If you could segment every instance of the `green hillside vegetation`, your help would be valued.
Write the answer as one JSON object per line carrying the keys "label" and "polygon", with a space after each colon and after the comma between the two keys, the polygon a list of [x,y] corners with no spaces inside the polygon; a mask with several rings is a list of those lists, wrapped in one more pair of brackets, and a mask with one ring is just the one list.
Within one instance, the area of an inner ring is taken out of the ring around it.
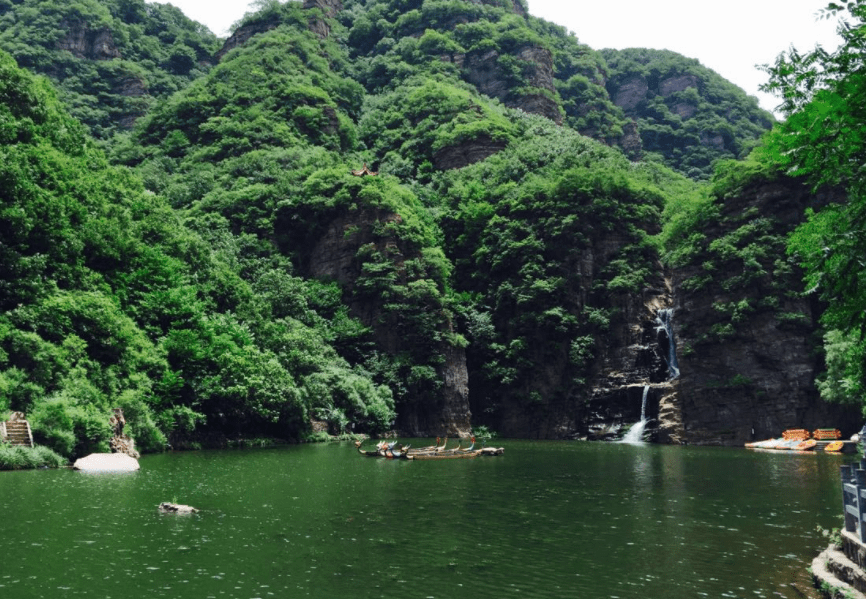
{"label": "green hillside vegetation", "polygon": [[[772,115],[758,107],[757,100],[698,62],[671,51],[635,48],[622,50],[602,50],[609,70],[607,90],[622,105],[627,102],[624,96],[631,95],[625,113],[636,120],[647,159],[656,160],[697,180],[710,179],[716,160],[744,158],[774,123]],[[630,86],[629,92],[623,91],[626,85]]]}
{"label": "green hillside vegetation", "polygon": [[770,78],[765,88],[780,95],[787,119],[768,139],[760,155],[761,159],[788,173],[806,178],[815,188],[830,187],[844,190],[849,201],[808,212],[808,220],[796,230],[789,240],[789,253],[805,267],[807,292],[817,294],[828,305],[821,319],[825,329],[824,346],[826,353],[827,372],[818,385],[822,397],[830,401],[858,405],[866,412],[866,284],[863,263],[866,217],[866,178],[862,175],[866,146],[863,133],[866,120],[862,100],[866,85],[864,73],[864,33],[866,29],[866,1],[858,0],[841,5],[831,2],[823,12],[825,17],[838,19],[837,32],[844,43],[832,53],[819,47],[809,52],[790,51],[767,68]]}
{"label": "green hillside vegetation", "polygon": [[[473,77],[460,66],[468,58],[493,55],[493,62],[486,69],[495,69],[503,88],[509,91],[498,98],[507,103],[527,94],[536,93],[551,97],[560,106],[568,124],[580,132],[610,144],[617,144],[623,133],[622,128],[627,121],[621,110],[612,104],[604,87],[606,67],[600,55],[578,41],[563,28],[534,17],[516,14],[512,0],[497,2],[430,1],[392,2],[384,0],[362,3],[349,0],[337,17],[348,30],[348,41],[353,55],[358,79],[371,92],[400,88],[406,79],[443,74],[469,81]],[[525,48],[540,48],[551,52],[553,60],[554,89],[535,88],[529,73],[534,69],[527,61],[516,55]]]}
{"label": "green hillside vegetation", "polygon": [[346,316],[336,288],[292,277],[289,263],[271,252],[263,256],[256,239],[231,234],[229,221],[217,213],[183,222],[162,196],[151,193],[127,169],[110,166],[79,124],[66,115],[49,85],[16,67],[9,55],[2,55],[2,123],[0,174],[3,201],[2,315],[0,319],[0,408],[27,411],[38,440],[68,457],[96,449],[107,449],[109,408],[124,407],[134,437],[143,451],[163,449],[168,436],[180,442],[190,431],[227,435],[239,432],[298,438],[306,432],[311,417],[360,423],[371,430],[388,428],[394,417],[392,392],[340,358],[332,344],[347,336],[363,335],[363,328]]}
{"label": "green hillside vegetation", "polygon": [[[122,406],[139,448],[148,451],[240,437],[310,438],[314,421],[324,421],[332,432],[380,433],[399,426],[441,401],[448,362],[465,349],[474,424],[502,427],[507,414],[543,419],[551,409],[579,409],[631,298],[658,284],[660,259],[670,267],[701,265],[702,273],[685,283],[692,291],[715,285],[731,295],[763,285],[766,306],[719,305],[732,320],[746,309],[783,310],[777,277],[791,272],[784,254],[786,239],[770,215],[739,214],[730,235],[714,238],[720,204],[750,182],[795,166],[817,173],[811,162],[786,163],[803,146],[796,114],[750,161],[742,161],[773,121],[754,101],[698,63],[665,51],[594,52],[560,28],[530,16],[513,1],[347,0],[324,36],[309,30],[313,12],[297,3],[262,2],[236,26],[260,32],[210,66],[218,40],[171,7],[128,0],[86,0],[56,9],[34,0],[0,2],[0,47],[11,51],[0,58],[0,411],[26,411],[38,440],[68,458],[107,447],[109,409]],[[843,368],[852,385],[863,381],[855,294],[840,277],[832,290],[850,299],[828,317],[828,365]],[[56,47],[74,16],[92,31],[109,31],[122,57],[103,60],[76,57]],[[812,264],[812,285],[829,280],[813,240],[850,215],[841,207],[816,216],[791,245]],[[649,89],[632,112],[614,105],[618,85],[639,74]],[[637,120],[648,160],[632,163],[618,148],[632,117]],[[515,108],[527,97],[549,101],[563,124]],[[846,265],[858,243],[851,236],[827,241]],[[146,96],[125,96],[119,91],[131,73],[148,84]],[[525,50],[551,58],[551,90]],[[841,100],[831,105],[855,123],[856,112]],[[138,118],[133,130],[118,134],[124,115]],[[492,79],[482,81],[470,65],[484,63]],[[56,78],[59,91],[22,67]],[[661,93],[660,85],[674,77],[682,89]],[[378,176],[352,176],[365,162]],[[852,173],[819,183],[845,184]]]}
{"label": "green hillside vegetation", "polygon": [[[433,178],[448,205],[441,221],[446,234],[446,250],[456,264],[456,281],[470,342],[469,362],[474,405],[487,425],[497,426],[496,406],[510,399],[528,405],[572,401],[583,393],[594,358],[605,344],[611,323],[623,317],[616,305],[623,294],[639,292],[647,285],[658,257],[657,247],[646,231],[658,230],[664,195],[645,172],[633,170],[621,154],[540,117],[527,115],[516,119],[519,135],[507,149],[478,164]],[[583,272],[579,265],[611,236],[617,237],[614,253],[593,272]],[[546,365],[567,364],[563,380],[550,380]],[[588,276],[593,278],[591,290],[582,289]]]}
{"label": "green hillside vegetation", "polygon": [[69,2],[55,2],[48,0],[0,0],[0,48],[13,56],[21,67],[48,76],[58,87],[60,97],[72,115],[85,124],[97,139],[108,139],[116,132],[131,128],[134,119],[146,113],[156,98],[166,97],[181,89],[209,68],[214,52],[219,49],[219,40],[204,26],[188,19],[180,10],[169,4],[146,3],[142,0],[77,0]]}

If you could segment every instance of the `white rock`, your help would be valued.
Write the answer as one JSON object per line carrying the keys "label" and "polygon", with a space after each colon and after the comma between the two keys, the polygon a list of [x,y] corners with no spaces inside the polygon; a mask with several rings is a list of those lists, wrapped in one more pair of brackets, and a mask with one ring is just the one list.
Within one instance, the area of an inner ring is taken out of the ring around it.
{"label": "white rock", "polygon": [[169,513],[186,514],[197,513],[199,510],[191,506],[166,502],[162,502],[158,507],[159,510],[164,513]]}
{"label": "white rock", "polygon": [[135,471],[140,469],[138,461],[130,456],[120,453],[95,453],[79,459],[74,463],[73,469],[92,472],[118,472]]}

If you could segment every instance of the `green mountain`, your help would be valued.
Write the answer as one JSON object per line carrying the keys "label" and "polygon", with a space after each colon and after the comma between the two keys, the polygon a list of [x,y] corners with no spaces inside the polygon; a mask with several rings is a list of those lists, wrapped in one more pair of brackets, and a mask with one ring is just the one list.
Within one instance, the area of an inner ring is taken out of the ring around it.
{"label": "green mountain", "polygon": [[2,315],[0,319],[0,408],[27,411],[37,438],[67,456],[106,448],[110,434],[106,415],[113,406],[124,408],[132,433],[142,450],[162,450],[168,437],[181,444],[188,435],[268,435],[295,439],[308,428],[311,417],[348,420],[371,430],[388,428],[394,416],[392,392],[338,356],[336,346],[366,336],[365,328],[348,316],[336,286],[295,278],[287,261],[275,253],[263,253],[256,238],[231,234],[229,221],[215,213],[184,222],[162,196],[149,192],[127,168],[112,166],[87,138],[83,127],[67,116],[49,85],[16,67],[9,55],[2,55],[0,83],[3,145],[0,149],[0,188],[2,192]]}
{"label": "green mountain", "polygon": [[[659,337],[656,312],[679,301],[675,268],[693,269],[712,260],[695,248],[727,234],[703,219],[716,196],[696,179],[707,177],[714,159],[744,154],[771,121],[749,99],[696,63],[667,54],[641,64],[647,53],[598,54],[559,28],[529,15],[521,1],[405,0],[266,2],[244,18],[224,45],[169,6],[94,0],[75,9],[6,2],[1,16],[18,29],[0,39],[22,65],[3,54],[0,102],[3,207],[0,338],[0,409],[29,413],[38,439],[71,456],[106,444],[108,409],[123,406],[137,442],[146,450],[254,436],[301,439],[323,430],[432,436],[464,434],[479,424],[513,437],[604,438],[640,415],[641,390],[654,384],[653,411],[675,396],[664,357],[671,340]],[[638,70],[658,96],[624,105],[622,89]],[[777,260],[785,231],[763,235],[760,269]],[[124,95],[122,82],[130,72],[147,82],[147,95]],[[790,285],[777,282],[766,293],[782,296]],[[24,68],[46,74],[58,87],[30,74]],[[638,112],[652,103],[659,118]]]}
{"label": "green mountain", "polygon": [[187,18],[180,10],[169,4],[146,3],[142,0],[76,0],[72,2],[54,2],[47,0],[1,0],[0,5],[0,48],[13,56],[21,67],[49,77],[56,85],[62,100],[72,115],[85,124],[97,139],[108,139],[116,132],[130,129],[136,119],[146,113],[157,99],[171,95],[208,70],[220,41],[206,27]]}
{"label": "green mountain", "polygon": [[714,163],[720,159],[744,158],[772,126],[774,119],[770,113],[759,108],[756,98],[747,96],[743,91],[697,61],[671,51],[636,48],[621,50],[604,49],[601,53],[607,62],[610,74],[605,86],[614,103],[636,122],[646,157],[659,160],[668,166],[695,179],[708,179],[712,173]]}

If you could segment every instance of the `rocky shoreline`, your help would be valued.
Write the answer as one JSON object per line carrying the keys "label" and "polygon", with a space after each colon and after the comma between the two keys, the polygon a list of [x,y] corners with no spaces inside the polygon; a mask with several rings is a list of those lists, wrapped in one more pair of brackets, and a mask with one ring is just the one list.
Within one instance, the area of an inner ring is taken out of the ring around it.
{"label": "rocky shoreline", "polygon": [[841,544],[833,542],[813,560],[810,569],[815,585],[825,597],[832,599],[866,599],[866,547],[855,534],[842,529],[841,533]]}

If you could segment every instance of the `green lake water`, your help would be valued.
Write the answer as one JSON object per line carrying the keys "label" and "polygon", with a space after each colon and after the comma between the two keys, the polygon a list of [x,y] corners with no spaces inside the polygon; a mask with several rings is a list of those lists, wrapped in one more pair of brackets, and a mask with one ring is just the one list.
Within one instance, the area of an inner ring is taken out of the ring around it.
{"label": "green lake water", "polygon": [[[86,474],[69,470],[0,472],[0,596],[12,599],[82,597],[103,599],[172,598],[255,598],[280,597],[426,599],[527,597],[636,599],[802,597],[790,584],[806,587],[808,562],[827,544],[815,527],[838,527],[842,519],[838,467],[853,457],[756,452],[739,449],[505,440],[505,456],[437,462],[388,461],[361,457],[350,444],[308,445],[259,450],[186,452],[144,456],[139,473]],[[159,515],[157,504],[171,500],[201,508],[192,516]]]}

